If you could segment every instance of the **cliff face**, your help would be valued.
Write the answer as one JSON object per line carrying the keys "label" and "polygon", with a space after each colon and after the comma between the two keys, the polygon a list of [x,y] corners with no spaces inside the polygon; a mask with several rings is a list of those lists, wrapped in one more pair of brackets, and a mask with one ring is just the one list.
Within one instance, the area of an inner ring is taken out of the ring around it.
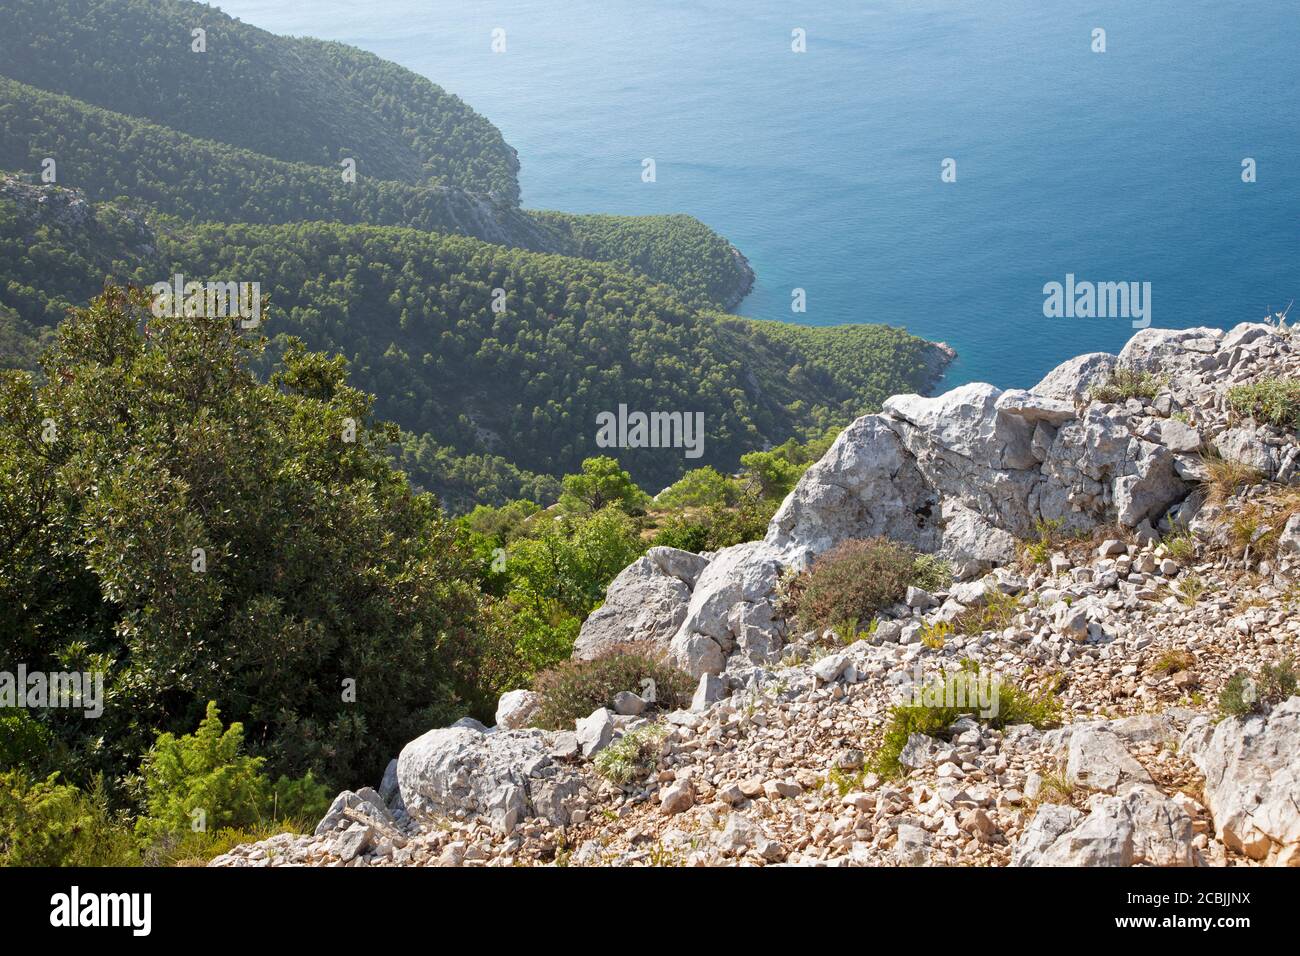
{"label": "cliff face", "polygon": [[[649,641],[699,682],[693,705],[652,727],[634,687],[560,735],[527,729],[537,698],[524,690],[503,697],[496,727],[433,731],[405,747],[375,801],[381,820],[352,857],[375,862],[547,862],[577,846],[571,862],[625,864],[642,862],[1089,865],[1300,864],[1300,701],[1286,660],[1300,644],[1295,572],[1300,566],[1300,445],[1286,383],[1300,379],[1300,340],[1284,327],[1246,323],[1232,330],[1143,330],[1116,356],[1097,353],[1066,362],[1029,391],[970,384],[936,397],[897,396],[850,426],[788,496],[762,540],[701,556],[657,547],[614,580],[603,608],[586,621],[574,655],[588,659]],[[782,583],[842,541],[886,536],[949,561],[954,581],[933,593],[914,587],[862,634],[798,633],[781,604]],[[1051,703],[1051,719],[1012,720],[982,711],[910,736],[893,766],[901,778],[866,771],[897,706],[963,680],[972,673]],[[619,786],[597,775],[587,760],[633,731],[653,740],[644,773]],[[337,861],[367,824],[334,818],[312,837],[281,841],[305,862]],[[256,851],[243,847],[218,863],[247,863]],[[398,828],[386,843],[378,825]]]}

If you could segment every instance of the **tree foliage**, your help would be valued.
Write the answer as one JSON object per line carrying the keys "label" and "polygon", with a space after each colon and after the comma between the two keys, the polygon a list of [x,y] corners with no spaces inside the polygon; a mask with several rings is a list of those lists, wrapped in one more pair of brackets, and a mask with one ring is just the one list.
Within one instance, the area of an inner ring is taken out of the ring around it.
{"label": "tree foliage", "polygon": [[[376,779],[389,755],[427,728],[484,705],[476,672],[477,571],[432,498],[415,494],[383,452],[396,433],[388,426],[367,426],[371,398],[346,384],[344,364],[289,342],[266,384],[249,371],[262,346],[227,320],[154,318],[143,295],[112,288],[61,326],[55,348],[43,361],[44,383],[18,371],[0,375],[0,653],[37,669],[96,669],[107,673],[106,712],[97,722],[67,718],[53,728],[95,768],[119,774],[150,742],[155,731],[190,727],[207,701],[216,699],[249,727],[272,768],[285,772],[315,767],[334,780]],[[348,418],[360,424],[356,442],[343,441]]]}

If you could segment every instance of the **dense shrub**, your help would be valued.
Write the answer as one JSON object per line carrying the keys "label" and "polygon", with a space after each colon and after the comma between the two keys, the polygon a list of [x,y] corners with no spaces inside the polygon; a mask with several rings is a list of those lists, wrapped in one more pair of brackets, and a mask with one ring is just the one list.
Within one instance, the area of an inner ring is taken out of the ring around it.
{"label": "dense shrub", "polygon": [[668,488],[658,494],[654,500],[655,505],[662,508],[675,508],[721,506],[734,505],[740,498],[740,489],[736,480],[722,474],[713,468],[708,466],[690,471]]}
{"label": "dense shrub", "polygon": [[678,514],[674,514],[661,521],[651,542],[652,546],[666,546],[696,553],[714,549],[709,548],[712,528],[705,519]]}
{"label": "dense shrub", "polygon": [[816,631],[843,625],[862,626],[882,610],[902,600],[909,584],[932,590],[946,586],[949,576],[946,565],[887,538],[844,541],[818,558],[810,572],[790,585],[787,609],[795,614],[801,629]]}
{"label": "dense shrub", "polygon": [[24,771],[15,769],[0,774],[0,866],[130,866],[139,862],[136,845],[129,830],[111,817],[102,787],[98,782],[90,794],[84,793],[73,786],[59,783],[57,772],[47,778],[33,780]]}
{"label": "dense shrub", "polygon": [[647,495],[634,483],[629,473],[621,468],[617,460],[608,456],[597,456],[584,459],[579,473],[567,475],[562,479],[559,503],[564,511],[576,513],[592,513],[613,505],[628,514],[640,511],[649,499]]}
{"label": "dense shrub", "polygon": [[330,793],[309,774],[295,781],[282,777],[273,785],[263,773],[264,759],[243,754],[243,726],[236,721],[224,729],[215,702],[208,703],[205,717],[194,734],[179,737],[163,732],[141,765],[145,810],[136,823],[136,832],[147,844],[168,847],[183,839],[187,833],[265,825],[276,819],[296,819],[314,822],[328,807]]}
{"label": "dense shrub", "polygon": [[[378,778],[389,755],[430,726],[489,709],[476,669],[480,625],[477,574],[455,528],[429,496],[416,495],[384,452],[395,431],[369,421],[370,397],[348,386],[346,363],[289,344],[264,383],[252,370],[265,344],[225,321],[153,315],[145,293],[110,288],[87,309],[72,312],[43,361],[44,379],[0,371],[0,523],[12,545],[0,549],[0,660],[25,661],[31,669],[105,671],[106,708],[101,719],[50,724],[74,753],[63,767],[68,782],[83,784],[97,771],[113,782],[128,774],[159,731],[188,732],[213,698],[246,726],[272,771],[297,776],[310,767],[336,783]],[[45,421],[55,422],[57,440],[41,441]],[[354,442],[344,439],[346,421],[358,422]]]}
{"label": "dense shrub", "polygon": [[509,542],[502,553],[504,602],[496,607],[496,630],[516,655],[524,679],[568,657],[583,620],[604,600],[606,588],[617,574],[646,550],[634,520],[612,503],[591,514],[553,519],[542,515],[534,532]]}
{"label": "dense shrub", "polygon": [[614,696],[621,691],[629,691],[647,696],[647,681],[653,681],[654,693],[653,708],[668,711],[688,705],[694,688],[694,682],[689,675],[668,663],[657,649],[647,645],[631,645],[591,661],[570,660],[538,675],[533,688],[542,698],[536,717],[537,726],[548,729],[572,729],[575,720],[587,717],[598,708],[612,706]]}
{"label": "dense shrub", "polygon": [[0,771],[20,769],[33,776],[43,778],[57,770],[64,756],[64,749],[55,734],[44,724],[36,720],[24,709],[0,710]]}

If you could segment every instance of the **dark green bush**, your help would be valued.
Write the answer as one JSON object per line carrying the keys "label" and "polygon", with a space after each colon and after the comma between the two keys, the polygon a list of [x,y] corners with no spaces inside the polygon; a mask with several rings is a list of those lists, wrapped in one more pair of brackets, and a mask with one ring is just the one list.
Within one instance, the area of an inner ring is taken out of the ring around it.
{"label": "dark green bush", "polygon": [[662,654],[649,645],[631,645],[591,661],[570,660],[538,675],[533,688],[542,697],[536,720],[537,726],[552,730],[572,729],[575,720],[587,717],[598,708],[611,706],[614,696],[621,691],[630,691],[645,696],[645,680],[654,681],[654,709],[669,711],[686,706],[690,701],[695,683],[690,676],[664,660]]}
{"label": "dark green bush", "polygon": [[21,769],[33,776],[43,778],[58,768],[64,759],[66,749],[47,726],[33,718],[25,709],[0,710],[0,771]]}
{"label": "dark green bush", "polygon": [[708,550],[711,528],[705,521],[681,515],[672,515],[662,523],[651,542],[651,546],[666,546],[696,553]]}

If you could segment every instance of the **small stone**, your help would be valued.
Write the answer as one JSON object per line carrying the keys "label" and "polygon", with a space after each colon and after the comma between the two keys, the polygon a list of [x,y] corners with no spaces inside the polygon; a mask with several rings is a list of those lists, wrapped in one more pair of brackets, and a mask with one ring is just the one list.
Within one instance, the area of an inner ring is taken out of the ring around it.
{"label": "small stone", "polygon": [[843,672],[849,663],[848,654],[830,654],[815,662],[812,667],[812,671],[822,682],[829,683],[836,680]]}
{"label": "small stone", "polygon": [[1116,557],[1126,553],[1126,548],[1123,542],[1116,539],[1107,539],[1101,546],[1098,551],[1099,557],[1105,558]]}
{"label": "small stone", "polygon": [[637,716],[643,713],[646,708],[646,701],[638,695],[629,691],[621,691],[614,696],[613,703],[615,713],[622,716]]}
{"label": "small stone", "polygon": [[354,823],[335,840],[333,851],[345,863],[351,861],[365,851],[370,844],[374,835],[374,829],[368,825],[360,823]]}
{"label": "small stone", "polygon": [[858,770],[863,766],[865,757],[862,751],[854,748],[848,748],[838,752],[835,759],[835,763],[838,768],[842,770]]}
{"label": "small stone", "polygon": [[705,673],[700,677],[690,708],[692,712],[699,713],[708,709],[711,704],[721,699],[724,687],[722,680],[717,674]]}
{"label": "small stone", "polygon": [[677,781],[663,791],[660,801],[663,813],[671,815],[682,812],[694,806],[694,793],[689,779]]}
{"label": "small stone", "polygon": [[931,849],[931,837],[925,830],[910,824],[901,824],[898,829],[897,841],[894,849],[894,858],[901,866],[923,866],[929,864]]}
{"label": "small stone", "polygon": [[729,805],[734,806],[744,802],[746,796],[739,785],[733,782],[727,785],[718,791],[718,799]]}
{"label": "small stone", "polygon": [[791,781],[777,780],[769,780],[764,783],[763,788],[765,794],[769,800],[798,797],[802,792],[802,788],[798,784]]}
{"label": "small stone", "polygon": [[589,759],[611,743],[614,727],[612,717],[609,711],[602,707],[593,712],[590,716],[577,722],[576,737],[583,756]]}

